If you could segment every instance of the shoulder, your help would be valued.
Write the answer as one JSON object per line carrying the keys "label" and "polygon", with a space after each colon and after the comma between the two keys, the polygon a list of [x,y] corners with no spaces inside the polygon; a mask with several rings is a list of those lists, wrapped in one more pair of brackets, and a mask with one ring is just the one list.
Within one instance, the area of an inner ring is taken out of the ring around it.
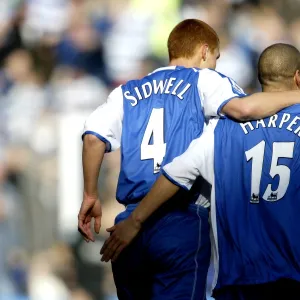
{"label": "shoulder", "polygon": [[108,98],[111,100],[116,99],[123,98],[123,96],[122,85],[121,85],[117,87],[110,92],[112,93],[110,93]]}
{"label": "shoulder", "polygon": [[221,86],[225,88],[227,88],[231,87],[233,92],[237,94],[240,94],[245,95],[245,93],[243,90],[232,78],[225,75],[224,74],[212,69],[202,69],[199,73],[199,84],[204,85],[208,89],[214,87]]}
{"label": "shoulder", "polygon": [[202,69],[200,70],[199,71],[199,79],[201,79],[201,81],[205,81],[208,82],[212,80],[217,81],[221,81],[225,79],[230,79],[230,78],[223,74],[212,69]]}
{"label": "shoulder", "polygon": [[209,90],[217,86],[228,77],[224,76],[223,74],[211,69],[200,69],[202,70],[198,70],[199,74],[199,76],[198,85],[201,86],[202,89]]}

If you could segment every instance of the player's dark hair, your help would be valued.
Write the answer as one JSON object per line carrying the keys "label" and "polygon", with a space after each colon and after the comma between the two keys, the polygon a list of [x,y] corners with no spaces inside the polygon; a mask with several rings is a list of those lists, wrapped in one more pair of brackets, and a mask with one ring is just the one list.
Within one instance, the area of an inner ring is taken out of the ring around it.
{"label": "player's dark hair", "polygon": [[168,41],[168,49],[170,62],[173,59],[184,57],[185,58],[191,58],[194,54],[196,49],[198,45],[208,44],[210,51],[213,52],[219,45],[219,38],[216,32],[209,25],[204,22],[197,19],[186,19],[178,24],[172,31],[169,36]]}
{"label": "player's dark hair", "polygon": [[265,86],[272,84],[288,84],[293,83],[293,79],[297,70],[300,70],[300,53],[297,48],[293,46],[288,44],[279,43],[271,46],[265,49],[261,55],[259,59],[258,66],[258,76],[260,83]]}

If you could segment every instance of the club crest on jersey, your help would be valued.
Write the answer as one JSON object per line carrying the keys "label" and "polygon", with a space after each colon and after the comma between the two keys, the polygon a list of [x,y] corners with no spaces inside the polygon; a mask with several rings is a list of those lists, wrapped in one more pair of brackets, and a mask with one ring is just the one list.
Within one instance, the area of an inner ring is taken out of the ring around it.
{"label": "club crest on jersey", "polygon": [[245,95],[245,94],[242,88],[238,86],[238,84],[233,80],[229,78],[229,79],[231,83],[233,92],[236,94],[241,95]]}
{"label": "club crest on jersey", "polygon": [[260,195],[256,194],[253,193],[251,197],[250,203],[254,203],[255,204],[259,203],[259,196]]}
{"label": "club crest on jersey", "polygon": [[272,192],[271,193],[268,197],[267,200],[270,201],[277,201],[277,194],[279,193],[275,192],[277,193]]}
{"label": "club crest on jersey", "polygon": [[156,165],[154,169],[154,173],[158,173],[159,172],[161,168],[161,164],[157,163],[156,164]]}

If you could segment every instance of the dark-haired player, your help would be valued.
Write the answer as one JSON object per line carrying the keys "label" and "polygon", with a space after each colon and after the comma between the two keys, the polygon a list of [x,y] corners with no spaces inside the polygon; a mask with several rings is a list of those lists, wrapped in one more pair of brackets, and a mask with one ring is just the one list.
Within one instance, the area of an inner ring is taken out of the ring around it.
{"label": "dark-haired player", "polygon": [[[93,240],[90,227],[91,218],[96,217],[95,228],[99,231],[101,214],[101,205],[98,199],[97,183],[99,171],[104,153],[121,147],[121,168],[117,191],[117,200],[126,206],[126,210],[115,219],[117,223],[127,218],[148,191],[159,175],[162,163],[167,163],[185,151],[192,140],[200,136],[203,130],[205,118],[225,114],[240,120],[264,117],[300,100],[294,93],[288,92],[284,94],[278,93],[256,94],[240,99],[246,95],[230,78],[206,68],[215,68],[219,52],[219,39],[213,29],[200,20],[185,20],[177,25],[171,33],[168,42],[170,61],[169,66],[155,71],[142,79],[130,81],[114,90],[105,104],[99,107],[87,120],[84,133],[83,158],[84,182],[84,197],[79,217],[79,228],[87,239]],[[195,197],[183,195],[176,198],[190,200],[190,205],[183,209],[175,203],[149,220],[141,236],[122,255],[112,266],[119,299],[204,299],[206,277],[210,256],[210,246],[207,201],[199,201],[195,206]],[[108,250],[117,253],[123,248],[110,242]],[[104,255],[103,260],[107,261],[108,257]]]}
{"label": "dark-haired player", "polygon": [[[198,176],[202,175],[212,186],[211,203],[211,214],[212,226],[215,239],[215,299],[220,300],[255,300],[298,299],[300,295],[300,228],[299,224],[300,198],[300,105],[294,105],[268,118],[244,123],[238,123],[229,119],[213,119],[200,138],[192,142],[185,153],[163,168],[163,173],[149,193],[141,202],[128,219],[114,226],[110,240],[128,244],[138,232],[145,221],[156,209],[174,195],[182,187],[189,190]],[[277,44],[266,49],[260,57],[259,66],[259,78],[264,92],[300,90],[300,53],[293,45]]]}

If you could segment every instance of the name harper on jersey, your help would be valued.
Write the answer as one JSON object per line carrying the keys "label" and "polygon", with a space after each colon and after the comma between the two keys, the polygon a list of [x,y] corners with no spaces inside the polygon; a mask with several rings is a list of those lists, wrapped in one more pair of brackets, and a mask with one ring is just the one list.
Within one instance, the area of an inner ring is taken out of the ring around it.
{"label": "name harper on jersey", "polygon": [[145,83],[139,87],[134,87],[135,95],[133,95],[128,91],[124,92],[124,96],[126,99],[131,101],[131,106],[135,107],[138,103],[138,101],[149,98],[153,94],[170,94],[176,96],[181,100],[184,100],[183,96],[188,90],[192,85],[189,83],[184,83],[184,80],[181,80],[176,84],[173,83],[178,79],[172,77],[165,80],[156,81],[158,80],[149,81]]}
{"label": "name harper on jersey", "polygon": [[284,129],[288,130],[288,131],[292,132],[300,137],[300,125],[299,123],[296,127],[298,120],[299,122],[300,118],[299,116],[294,117],[291,121],[291,115],[288,113],[284,113],[280,120],[278,115],[276,114],[272,116],[269,120],[263,119],[255,121],[253,121],[245,123],[239,123],[242,128],[246,136],[247,135],[250,129],[250,132],[256,129],[258,129],[262,127],[265,128],[279,128],[281,129],[284,125]]}

